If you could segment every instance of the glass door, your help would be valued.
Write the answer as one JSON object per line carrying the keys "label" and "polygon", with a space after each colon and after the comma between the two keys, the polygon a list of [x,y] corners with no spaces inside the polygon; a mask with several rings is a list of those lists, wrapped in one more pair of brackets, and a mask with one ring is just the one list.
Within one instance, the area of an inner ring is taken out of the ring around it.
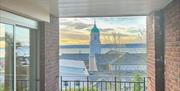
{"label": "glass door", "polygon": [[36,31],[38,28],[38,22],[34,20],[20,16],[16,15],[15,14],[0,10],[1,15],[0,18],[0,91],[35,91],[39,88],[39,84],[36,80],[40,77],[37,75],[39,71],[38,67],[39,63],[39,58],[36,56],[40,53],[37,51],[39,46],[36,40],[37,40],[38,36]]}
{"label": "glass door", "polygon": [[15,37],[16,59],[16,88],[17,90],[15,91],[29,91],[29,90],[30,84],[29,86],[30,80],[30,61],[31,63],[30,58],[30,29],[28,28],[20,27],[16,26],[15,29]]}
{"label": "glass door", "polygon": [[30,30],[31,29],[22,27],[6,24],[0,23],[0,91],[30,91],[30,69],[31,71],[30,65],[32,61],[30,61]]}
{"label": "glass door", "polygon": [[14,85],[13,86],[14,80],[13,81],[14,77],[14,64],[13,66],[14,62],[14,33],[13,29],[14,31],[13,25],[4,24],[0,23],[0,91],[13,91]]}

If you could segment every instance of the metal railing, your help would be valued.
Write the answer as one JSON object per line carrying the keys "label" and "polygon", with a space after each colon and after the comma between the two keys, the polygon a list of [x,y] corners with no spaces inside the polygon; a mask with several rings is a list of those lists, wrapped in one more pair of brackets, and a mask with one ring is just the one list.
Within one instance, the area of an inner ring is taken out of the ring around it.
{"label": "metal railing", "polygon": [[71,80],[73,79],[67,80],[69,79],[63,79],[62,75],[60,78],[60,91],[147,91],[146,88],[147,88],[146,85],[146,80],[145,76],[142,80],[143,81],[121,81],[118,77],[114,77],[112,81],[112,79],[110,80],[106,79],[96,80],[92,80],[94,79],[90,77],[86,77],[86,79],[76,80]]}
{"label": "metal railing", "polygon": [[16,80],[16,87],[17,91],[29,91],[29,80],[23,80],[25,79],[21,80],[23,79],[19,80],[20,79]]}
{"label": "metal railing", "polygon": [[[16,79],[16,84],[15,82],[16,87],[16,91],[29,91],[30,85],[30,80],[28,79]],[[1,90],[4,91],[9,91],[13,89],[14,89],[14,80],[9,78],[5,78],[5,79],[0,81],[0,87],[1,85],[0,90],[1,91]]]}

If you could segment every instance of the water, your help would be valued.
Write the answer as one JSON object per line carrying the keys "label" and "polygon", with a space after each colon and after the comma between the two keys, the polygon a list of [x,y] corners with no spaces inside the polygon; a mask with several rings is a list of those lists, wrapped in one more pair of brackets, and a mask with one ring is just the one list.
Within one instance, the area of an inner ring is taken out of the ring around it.
{"label": "water", "polygon": [[[112,48],[108,47],[110,48],[101,48],[101,52],[102,54],[106,53],[111,50],[117,50],[121,52],[136,53],[146,53],[146,48],[144,47],[140,48],[142,47],[138,48],[140,47],[136,48],[132,47],[133,48],[127,47],[129,48],[118,48],[114,49],[116,48]],[[81,53],[89,53],[90,49],[89,51],[89,48],[59,48],[59,50],[60,54],[58,55],[64,54],[68,53],[66,54]],[[30,51],[28,46],[24,46],[26,47],[21,47],[17,49],[17,56],[29,56],[29,51]],[[0,57],[4,57],[5,53],[5,52],[4,48],[0,48]]]}
{"label": "water", "polygon": [[[118,49],[110,48],[101,48],[101,53],[103,53],[101,54],[106,53],[111,50],[119,50],[121,52],[136,53],[146,53],[146,48],[116,48]],[[68,53],[66,54],[80,53],[89,53],[89,48],[61,48],[59,49],[60,53],[61,56],[61,54],[65,54]]]}

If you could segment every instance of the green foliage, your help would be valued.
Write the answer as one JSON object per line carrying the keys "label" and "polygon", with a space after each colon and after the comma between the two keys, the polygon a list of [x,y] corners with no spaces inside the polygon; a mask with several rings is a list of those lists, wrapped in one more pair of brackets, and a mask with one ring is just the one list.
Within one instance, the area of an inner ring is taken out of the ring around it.
{"label": "green foliage", "polygon": [[1,83],[0,86],[0,91],[4,91],[4,87]]}
{"label": "green foliage", "polygon": [[132,91],[142,91],[143,88],[139,82],[143,82],[143,79],[140,74],[136,73],[134,75],[133,82],[137,82],[138,83],[134,83],[134,90]]}

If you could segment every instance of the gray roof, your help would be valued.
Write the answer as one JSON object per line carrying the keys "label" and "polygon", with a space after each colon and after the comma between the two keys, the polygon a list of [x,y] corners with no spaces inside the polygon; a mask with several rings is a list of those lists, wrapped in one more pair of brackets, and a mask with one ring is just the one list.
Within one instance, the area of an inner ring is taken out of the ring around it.
{"label": "gray roof", "polygon": [[114,64],[127,65],[146,65],[147,61],[146,63],[146,54],[145,53],[141,53],[131,54],[133,53],[129,54],[131,53],[127,53],[125,54],[116,61],[117,62],[111,63]]}
{"label": "gray roof", "polygon": [[[146,54],[144,53],[131,54],[129,53],[124,53],[122,54],[98,54],[94,55],[96,56],[96,59],[97,65],[114,64],[127,65],[132,65],[136,64],[137,65],[141,65],[146,64]],[[85,61],[83,62],[88,63],[89,58],[89,54],[62,54],[60,57],[60,59],[67,59],[81,61]]]}
{"label": "gray roof", "polygon": [[89,56],[89,54],[82,53],[84,54],[62,54],[60,57],[60,59],[68,59],[72,60],[83,61],[88,62],[89,58],[88,60]]}
{"label": "gray roof", "polygon": [[[96,59],[97,65],[110,64],[111,64],[114,59],[119,57],[121,55],[119,54],[96,54],[95,57],[96,55]],[[80,61],[81,59],[81,61],[88,62],[89,60],[89,54],[62,54],[60,57],[60,59],[68,59]]]}

